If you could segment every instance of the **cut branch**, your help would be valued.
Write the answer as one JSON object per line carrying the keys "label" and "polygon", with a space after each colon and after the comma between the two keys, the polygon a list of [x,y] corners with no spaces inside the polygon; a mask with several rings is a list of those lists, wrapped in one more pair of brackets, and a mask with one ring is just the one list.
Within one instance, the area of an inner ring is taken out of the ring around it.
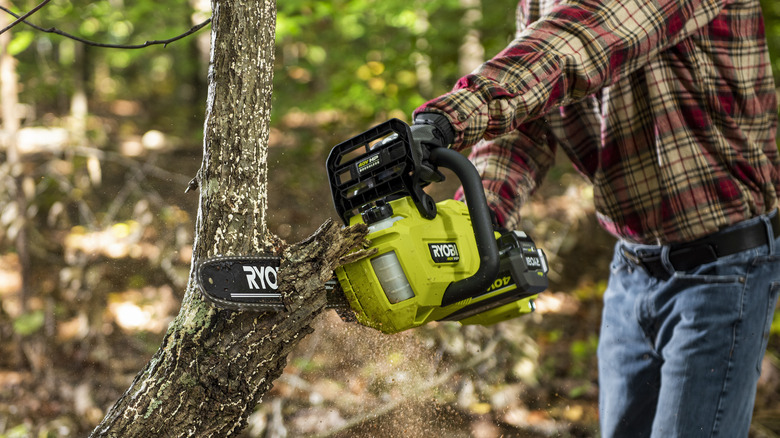
{"label": "cut branch", "polygon": [[211,23],[211,17],[202,22],[192,27],[187,31],[174,37],[162,40],[150,40],[140,44],[131,45],[102,43],[85,39],[53,27],[48,28],[44,28],[29,22],[25,19],[51,0],[46,0],[22,17],[17,14],[4,7],[0,6],[0,9],[18,19],[0,32],[1,34],[21,22],[41,32],[54,34],[62,36],[90,46],[106,48],[127,49],[139,49],[148,47],[154,45],[162,45],[165,47],[169,44],[193,34]]}

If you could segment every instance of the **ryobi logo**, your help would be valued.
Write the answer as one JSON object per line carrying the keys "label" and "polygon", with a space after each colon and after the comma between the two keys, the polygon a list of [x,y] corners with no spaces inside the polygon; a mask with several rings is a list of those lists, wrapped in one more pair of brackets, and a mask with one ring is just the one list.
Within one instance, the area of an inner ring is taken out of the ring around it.
{"label": "ryobi logo", "polygon": [[278,267],[270,266],[260,266],[260,267],[252,265],[253,266],[243,266],[243,269],[246,274],[247,282],[249,289],[258,290],[265,290],[269,289],[276,290],[278,289]]}
{"label": "ryobi logo", "polygon": [[458,249],[456,243],[432,243],[428,244],[430,253],[433,261],[436,263],[454,263],[460,260]]}

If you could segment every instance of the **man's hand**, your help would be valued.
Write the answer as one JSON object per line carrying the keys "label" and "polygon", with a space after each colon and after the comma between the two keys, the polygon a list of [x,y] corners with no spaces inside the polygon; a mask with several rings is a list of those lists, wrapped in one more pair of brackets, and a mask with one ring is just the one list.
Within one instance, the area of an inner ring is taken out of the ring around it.
{"label": "man's hand", "polygon": [[412,154],[420,179],[426,182],[438,182],[444,179],[443,175],[432,165],[428,162],[430,150],[440,147],[447,147],[454,141],[454,131],[449,121],[445,116],[435,113],[421,113],[416,115],[414,123],[411,127],[412,137]]}

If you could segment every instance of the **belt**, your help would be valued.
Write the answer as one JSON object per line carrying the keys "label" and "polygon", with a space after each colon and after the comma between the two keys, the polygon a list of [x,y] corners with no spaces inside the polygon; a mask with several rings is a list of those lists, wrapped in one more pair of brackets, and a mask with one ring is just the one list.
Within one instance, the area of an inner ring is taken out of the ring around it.
{"label": "belt", "polygon": [[[762,246],[768,243],[765,223],[761,221],[751,225],[735,229],[726,229],[693,241],[680,244],[671,244],[669,252],[669,260],[675,271],[688,271],[706,263],[713,262],[722,257]],[[623,255],[634,263],[645,268],[650,275],[662,280],[668,280],[671,274],[664,265],[661,259],[661,254],[656,251],[650,254],[643,253],[639,251],[635,253],[623,248]],[[774,238],[780,237],[780,213],[776,213],[770,220]]]}

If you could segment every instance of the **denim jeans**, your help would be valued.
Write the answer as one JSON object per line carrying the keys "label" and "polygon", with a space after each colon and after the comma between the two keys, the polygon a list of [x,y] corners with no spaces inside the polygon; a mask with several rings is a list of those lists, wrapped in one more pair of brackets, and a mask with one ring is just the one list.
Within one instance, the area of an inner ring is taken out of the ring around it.
{"label": "denim jeans", "polygon": [[[768,245],[726,256],[686,272],[673,272],[669,280],[658,280],[623,252],[636,254],[636,250],[655,251],[668,261],[668,249],[658,246],[639,245],[622,242],[616,244],[609,282],[604,297],[604,306],[599,347],[600,423],[603,437],[744,437],[748,435],[762,358],[765,352],[780,284],[780,240],[771,238]],[[771,231],[766,217],[758,217],[734,226],[742,226],[762,220]]]}

